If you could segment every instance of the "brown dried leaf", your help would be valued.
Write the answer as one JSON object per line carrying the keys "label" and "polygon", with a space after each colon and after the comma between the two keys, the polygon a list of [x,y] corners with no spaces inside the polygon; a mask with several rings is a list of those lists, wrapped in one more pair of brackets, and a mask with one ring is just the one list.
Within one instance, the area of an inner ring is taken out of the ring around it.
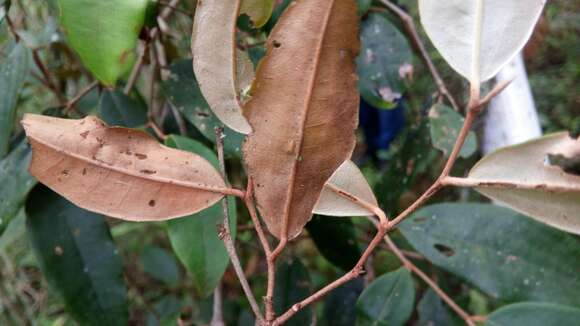
{"label": "brown dried leaf", "polygon": [[108,127],[96,117],[88,117],[81,120],[71,120],[28,114],[21,120],[33,149],[33,154],[30,171],[38,180],[77,205],[92,211],[126,220],[135,221],[165,220],[192,214],[212,205],[222,198],[229,191],[220,175],[209,162],[194,154],[165,147],[144,132],[126,128]]}
{"label": "brown dried leaf", "polygon": [[248,137],[244,147],[244,159],[248,173],[253,179],[256,186],[255,193],[258,207],[271,233],[280,238],[295,238],[310,218],[314,207],[326,182],[340,165],[350,157],[355,144],[355,132],[358,122],[358,98],[354,61],[359,49],[356,7],[355,0],[302,0],[291,4],[280,19],[268,40],[268,52],[259,67],[252,91],[252,98],[247,104],[244,111],[254,131]]}

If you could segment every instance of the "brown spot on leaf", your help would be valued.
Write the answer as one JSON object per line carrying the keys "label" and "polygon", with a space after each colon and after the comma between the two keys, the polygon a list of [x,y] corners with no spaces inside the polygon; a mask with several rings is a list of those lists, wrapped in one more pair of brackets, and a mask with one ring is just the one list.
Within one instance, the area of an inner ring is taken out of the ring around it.
{"label": "brown spot on leaf", "polygon": [[139,153],[135,153],[134,155],[139,159],[142,160],[147,159],[147,155]]}
{"label": "brown spot on leaf", "polygon": [[86,139],[87,135],[88,137],[89,131],[86,131],[80,134],[80,136],[84,139]]}
{"label": "brown spot on leaf", "polygon": [[148,204],[150,207],[154,207],[156,205],[156,201],[152,199],[153,200],[150,200]]}
{"label": "brown spot on leaf", "polygon": [[150,175],[155,174],[158,172],[156,171],[146,169],[144,170],[140,170],[140,173],[148,174]]}

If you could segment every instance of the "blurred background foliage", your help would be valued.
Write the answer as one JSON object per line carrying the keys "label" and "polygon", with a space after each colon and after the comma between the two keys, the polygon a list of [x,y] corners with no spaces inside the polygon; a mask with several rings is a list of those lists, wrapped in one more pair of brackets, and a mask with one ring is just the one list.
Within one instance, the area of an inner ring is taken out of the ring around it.
{"label": "blurred background foliage", "polygon": [[[86,213],[52,197],[44,188],[35,188],[26,203],[14,193],[28,193],[35,182],[25,175],[11,184],[9,178],[25,172],[29,153],[18,147],[23,138],[18,120],[26,112],[75,117],[96,113],[109,123],[144,128],[150,111],[166,134],[184,135],[189,139],[170,138],[170,146],[191,150],[201,147],[213,148],[213,128],[217,123],[196,87],[190,63],[190,36],[194,1],[181,1],[162,29],[161,46],[168,65],[155,65],[155,58],[147,55],[134,91],[127,97],[121,91],[125,81],[119,81],[117,90],[93,88],[70,111],[65,104],[94,80],[69,44],[58,19],[57,0],[12,0],[8,11],[14,28],[34,55],[27,64],[31,72],[23,76],[16,107],[16,116],[9,142],[11,153],[0,162],[0,203],[0,228],[0,325],[58,325],[97,324],[77,317],[88,306],[70,308],[70,299],[79,293],[54,290],[54,284],[89,284],[96,279],[82,280],[80,274],[95,257],[82,250],[83,243],[75,240],[75,232],[84,228],[97,232],[94,243],[111,246],[106,265],[119,258],[119,266],[107,266],[123,274],[119,284],[109,285],[126,293],[127,311],[118,314],[132,325],[209,324],[212,314],[212,273],[219,275],[224,268],[206,271],[207,278],[200,278],[200,261],[211,261],[213,253],[223,256],[210,240],[198,240],[212,232],[213,226],[186,225],[180,222],[138,224],[93,217],[88,227],[73,218]],[[455,202],[447,207],[433,205],[422,210],[392,236],[412,259],[464,308],[474,315],[487,315],[506,304],[524,301],[537,301],[580,307],[578,265],[557,267],[560,262],[580,253],[579,238],[548,228],[486,203],[471,210],[462,203],[486,201],[472,191],[452,189],[440,193],[432,202]],[[437,90],[425,65],[400,37],[406,35],[399,21],[377,2],[360,1],[363,24],[383,22],[388,30],[368,45],[386,62],[400,67],[404,63],[411,65],[403,78],[390,79],[393,73],[375,78],[376,69],[389,72],[388,64],[358,72],[373,86],[360,89],[364,99],[378,107],[397,110],[401,117],[389,116],[377,132],[362,131],[355,155],[385,211],[392,215],[408,205],[426,189],[442,167],[447,135],[432,136],[434,122],[427,117]],[[291,324],[307,324],[316,319],[320,325],[353,325],[357,314],[359,326],[375,321],[415,325],[457,325],[461,322],[432,291],[404,270],[395,256],[384,247],[369,261],[365,278],[347,284],[316,305],[293,318]],[[525,52],[529,76],[544,131],[570,130],[580,133],[580,5],[579,1],[552,0]],[[316,216],[285,254],[279,269],[278,311],[338,277],[352,265],[373,234],[373,227],[363,218],[335,218]],[[265,263],[247,213],[237,204],[237,246],[258,298],[265,294]],[[253,325],[253,317],[233,272],[226,268],[223,278],[224,316],[228,325]],[[240,18],[239,47],[248,49],[255,63],[262,56],[265,37],[287,1],[282,1],[271,21],[258,31],[252,28],[245,17]],[[464,103],[467,84],[449,68],[421,33],[435,63],[456,99]],[[377,316],[370,298],[377,287],[384,296],[397,284],[398,313]],[[240,136],[226,130],[231,180],[237,186],[243,185],[239,155]],[[3,77],[16,42],[2,13],[0,29],[0,79]],[[69,250],[79,250],[79,260],[68,269],[58,270],[58,257]],[[477,160],[475,134],[473,148],[455,168],[460,176]],[[402,0],[398,3],[418,21],[416,0]],[[187,252],[187,234],[176,235],[181,230],[191,230],[198,253]],[[469,211],[488,216],[487,223],[476,224],[466,216]],[[436,217],[448,214],[449,234],[441,231]],[[98,288],[106,285],[97,283],[88,302],[104,300]],[[515,311],[524,311],[530,307],[511,306],[498,320]],[[460,117],[450,115],[443,123],[452,127]],[[398,47],[392,50],[399,57],[387,56],[386,44]],[[379,146],[371,145],[372,137],[384,137]],[[371,91],[389,86],[391,93]],[[159,10],[167,7],[167,1],[158,1]],[[56,269],[44,277],[41,269]],[[51,222],[35,220],[38,214]],[[98,270],[104,262],[92,261]],[[358,300],[363,288],[372,283]],[[207,216],[209,223],[217,216]],[[0,93],[6,91],[6,80]]]}

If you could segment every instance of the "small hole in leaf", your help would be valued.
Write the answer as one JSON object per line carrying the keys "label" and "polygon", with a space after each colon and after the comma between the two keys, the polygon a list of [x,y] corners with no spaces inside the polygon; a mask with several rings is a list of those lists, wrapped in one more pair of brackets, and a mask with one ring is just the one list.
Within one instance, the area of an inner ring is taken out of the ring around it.
{"label": "small hole in leaf", "polygon": [[451,248],[447,246],[440,244],[435,244],[434,247],[439,252],[447,257],[452,257],[455,253],[455,251]]}
{"label": "small hole in leaf", "polygon": [[283,45],[281,43],[275,40],[273,41],[273,45],[275,48],[279,48]]}
{"label": "small hole in leaf", "polygon": [[150,200],[149,202],[149,206],[152,207],[154,207],[156,204],[155,200]]}

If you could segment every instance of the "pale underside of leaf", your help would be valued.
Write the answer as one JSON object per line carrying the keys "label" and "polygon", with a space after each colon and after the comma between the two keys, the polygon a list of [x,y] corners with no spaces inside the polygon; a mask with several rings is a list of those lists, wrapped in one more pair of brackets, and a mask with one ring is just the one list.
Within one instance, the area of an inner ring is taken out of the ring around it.
{"label": "pale underside of leaf", "polygon": [[267,54],[260,64],[250,100],[245,107],[244,111],[254,131],[248,137],[244,147],[244,159],[247,171],[254,181],[257,205],[271,233],[280,238],[295,238],[309,219],[325,184],[338,167],[350,157],[355,143],[355,130],[358,123],[358,97],[354,62],[359,48],[357,29],[356,3],[352,0],[328,1],[304,0],[290,4],[269,37]]}
{"label": "pale underside of leaf", "polygon": [[481,193],[535,219],[552,226],[573,233],[580,234],[580,176],[567,173],[557,166],[550,165],[547,158],[549,154],[557,154],[568,155],[572,153],[578,153],[580,149],[580,140],[574,140],[565,133],[558,133],[519,145],[504,148],[490,154],[482,159],[471,171],[469,175],[470,180],[482,182],[482,186],[475,189]]}
{"label": "pale underside of leaf", "polygon": [[108,127],[100,120],[94,117],[88,117],[81,120],[70,120],[27,114],[22,122],[33,149],[33,155],[30,171],[38,180],[80,207],[106,215],[132,221],[164,220],[192,214],[208,207],[219,201],[228,190],[222,178],[209,162],[197,155],[163,146],[145,132],[124,128]]}
{"label": "pale underside of leaf", "polygon": [[375,214],[362,206],[363,205],[356,203],[363,201],[374,206],[378,207],[378,203],[370,186],[362,173],[352,161],[348,160],[343,163],[335,172],[326,184],[314,209],[315,214],[334,216],[367,216]]}
{"label": "pale underside of leaf", "polygon": [[428,0],[419,0],[419,10],[422,23],[429,37],[437,49],[451,66],[459,73],[472,82],[478,84],[495,76],[503,66],[513,59],[526,43],[530,36],[547,0]]}
{"label": "pale underside of leaf", "polygon": [[252,21],[255,27],[259,28],[266,24],[272,14],[274,8],[275,2],[274,0],[242,0],[242,4],[241,13],[244,13],[248,15]]}
{"label": "pale underside of leaf", "polygon": [[242,0],[216,1],[198,1],[194,20],[192,36],[193,68],[201,90],[210,107],[221,121],[230,128],[244,134],[251,132],[251,128],[242,112],[240,94],[251,82],[253,78],[253,66],[247,54],[236,49],[236,24],[240,9]]}

